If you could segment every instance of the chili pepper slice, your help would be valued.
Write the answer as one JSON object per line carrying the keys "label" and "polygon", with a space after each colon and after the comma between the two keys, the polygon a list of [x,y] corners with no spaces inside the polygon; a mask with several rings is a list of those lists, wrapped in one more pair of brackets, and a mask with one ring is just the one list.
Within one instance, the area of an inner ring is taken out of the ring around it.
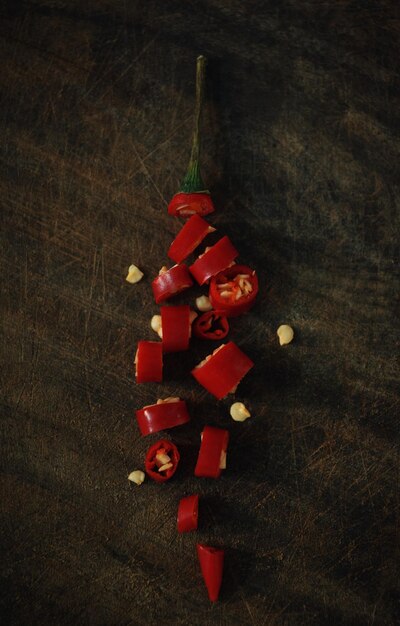
{"label": "chili pepper slice", "polygon": [[197,552],[201,570],[207,589],[209,598],[212,603],[218,600],[221,585],[222,581],[224,560],[224,550],[202,544],[197,544]]}
{"label": "chili pepper slice", "polygon": [[181,499],[178,507],[177,522],[177,529],[179,533],[188,532],[192,530],[196,530],[198,525],[198,510],[199,496],[196,494]]}
{"label": "chili pepper slice", "polygon": [[159,400],[156,404],[146,406],[136,411],[137,422],[142,436],[168,429],[190,422],[190,418],[185,401],[178,398],[174,399]]}
{"label": "chili pepper slice", "polygon": [[191,273],[200,285],[204,284],[211,277],[226,269],[234,260],[239,254],[231,242],[228,236],[224,236],[219,241],[196,260],[189,268]]}
{"label": "chili pepper slice", "polygon": [[230,392],[234,392],[237,386],[241,380],[254,365],[250,358],[245,355],[235,343],[230,342],[222,345],[194,368],[191,372],[195,379],[212,394],[219,400],[223,398]]}
{"label": "chili pepper slice", "polygon": [[161,306],[162,347],[164,352],[175,352],[187,350],[189,347],[189,342],[191,326],[190,321],[190,309],[189,305],[181,305],[177,306]]}
{"label": "chili pepper slice", "polygon": [[193,321],[193,331],[195,336],[202,339],[219,340],[225,338],[229,331],[229,324],[226,316],[219,311],[212,310],[204,313]]}
{"label": "chili pepper slice", "polygon": [[168,213],[176,216],[187,217],[194,214],[203,215],[207,215],[215,210],[210,195],[203,182],[200,170],[200,149],[201,145],[200,128],[200,121],[205,79],[205,66],[206,60],[202,55],[197,58],[196,71],[196,87],[195,120],[191,153],[188,169],[179,192],[173,197],[168,207]]}
{"label": "chili pepper slice", "polygon": [[152,282],[152,288],[156,303],[160,303],[190,287],[194,284],[186,265],[182,264],[173,266],[172,268],[158,275]]}
{"label": "chili pepper slice", "polygon": [[147,452],[145,459],[145,470],[149,477],[158,482],[165,482],[171,478],[176,471],[180,458],[180,457],[177,447],[171,442],[167,440],[160,440],[151,446]]}
{"label": "chili pepper slice", "polygon": [[227,430],[209,426],[205,426],[202,433],[202,438],[197,461],[194,473],[196,477],[201,477],[218,478],[226,465],[226,455],[229,439],[229,433]]}
{"label": "chili pepper slice", "polygon": [[234,317],[246,312],[253,306],[259,289],[257,276],[254,270],[245,265],[233,265],[211,278],[210,284],[209,295],[210,300],[214,308],[223,313],[228,317]]}
{"label": "chili pepper slice", "polygon": [[135,357],[136,373],[136,383],[153,382],[162,382],[163,359],[162,352],[162,342],[142,341],[138,341],[138,345]]}
{"label": "chili pepper slice", "polygon": [[192,216],[196,214],[204,216],[215,211],[215,209],[210,194],[207,190],[199,192],[194,191],[191,193],[180,192],[174,195],[168,206],[168,213],[173,216],[186,217]]}
{"label": "chili pepper slice", "polygon": [[200,216],[196,214],[189,219],[179,232],[171,244],[168,251],[168,256],[177,263],[182,262],[201,242],[209,233],[216,230],[200,217]]}

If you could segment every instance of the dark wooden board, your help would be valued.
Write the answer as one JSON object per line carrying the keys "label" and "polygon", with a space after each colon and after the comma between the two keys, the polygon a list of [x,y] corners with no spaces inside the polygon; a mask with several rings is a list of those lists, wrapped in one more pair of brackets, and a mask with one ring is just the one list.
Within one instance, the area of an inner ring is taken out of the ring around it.
{"label": "dark wooden board", "polygon": [[[399,485],[397,269],[399,154],[399,12],[397,1],[183,1],[39,0],[24,3],[3,3],[0,23],[2,264],[1,468],[2,580],[1,614],[3,624],[262,625],[346,624],[380,626],[399,623],[398,545]],[[206,107],[204,111],[204,173],[219,207],[211,221],[238,245],[242,260],[258,268],[262,288],[255,311],[232,324],[232,337],[257,363],[236,394],[251,407],[253,417],[242,425],[231,422],[228,401],[216,402],[193,382],[187,372],[210,348],[197,342],[190,353],[166,358],[165,384],[135,386],[132,365],[137,340],[152,337],[149,321],[156,309],[149,284],[163,262],[179,223],[166,215],[166,205],[183,175],[189,154],[194,97],[194,64],[198,52],[209,57]],[[141,438],[133,421],[134,410],[162,395],[180,395],[188,399],[194,417],[190,425],[169,433],[182,451],[182,466],[171,484],[130,486],[126,474],[141,466],[145,450],[157,437]],[[219,481],[194,480],[193,469],[201,430],[205,422],[229,428],[231,436],[227,471]],[[194,547],[198,540],[226,546],[226,570],[219,604],[209,605],[198,568]],[[174,519],[179,498],[196,490],[202,495],[199,535],[177,536]],[[296,334],[294,344],[280,349],[275,333],[282,322],[292,323]],[[134,287],[124,281],[127,266],[133,262],[143,269],[146,278]]]}

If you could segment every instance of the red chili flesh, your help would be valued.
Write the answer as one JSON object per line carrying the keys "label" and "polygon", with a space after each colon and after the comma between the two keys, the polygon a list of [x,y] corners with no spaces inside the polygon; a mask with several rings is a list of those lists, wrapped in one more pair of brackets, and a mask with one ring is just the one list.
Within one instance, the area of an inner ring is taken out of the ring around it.
{"label": "red chili flesh", "polygon": [[153,280],[152,285],[153,293],[157,304],[162,302],[190,287],[194,284],[186,265],[181,264],[174,266],[165,272],[160,274]]}
{"label": "red chili flesh", "polygon": [[197,544],[197,552],[201,570],[207,589],[210,601],[214,602],[218,600],[222,580],[224,559],[224,550],[202,544]]}
{"label": "red chili flesh", "polygon": [[236,387],[244,376],[254,365],[250,358],[245,354],[240,349],[234,342],[230,342],[221,346],[201,364],[194,368],[191,373],[195,377],[197,381],[219,400],[223,398]]}
{"label": "red chili flesh", "polygon": [[162,348],[162,342],[144,341],[139,341],[135,359],[136,367],[136,379],[137,383],[154,382],[162,382],[163,363]]}
{"label": "red chili flesh", "polygon": [[178,400],[173,402],[164,402],[152,405],[146,406],[136,411],[137,422],[142,436],[168,429],[187,423],[190,419],[185,400]]}
{"label": "red chili flesh", "polygon": [[227,336],[229,329],[229,324],[226,316],[218,311],[207,311],[193,321],[193,331],[195,336],[202,339],[220,340]]}
{"label": "red chili flesh", "polygon": [[177,522],[177,528],[180,533],[192,531],[197,529],[198,523],[198,510],[199,496],[196,494],[183,498],[180,502],[178,507]]}

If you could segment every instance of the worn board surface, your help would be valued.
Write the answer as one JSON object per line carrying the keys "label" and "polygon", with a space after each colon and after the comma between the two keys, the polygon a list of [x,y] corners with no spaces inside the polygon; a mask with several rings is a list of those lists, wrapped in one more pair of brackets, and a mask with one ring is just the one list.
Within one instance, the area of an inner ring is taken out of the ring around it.
{"label": "worn board surface", "polygon": [[[1,611],[3,624],[262,625],[386,625],[399,623],[398,547],[399,491],[396,298],[398,287],[396,256],[400,101],[398,75],[399,12],[397,1],[200,1],[16,0],[3,3],[0,23],[2,335],[1,467],[2,581]],[[195,57],[200,52],[209,58],[204,128],[204,172],[219,209],[210,220],[239,246],[242,260],[258,268],[262,286],[259,301],[251,315],[233,322],[231,336],[257,363],[238,391],[236,399],[246,401],[254,416],[244,424],[234,424],[228,415],[229,402],[216,403],[186,373],[210,348],[197,342],[190,353],[166,358],[164,385],[134,385],[133,360],[137,339],[152,337],[148,319],[156,311],[149,284],[163,262],[179,223],[166,215],[166,205],[184,174],[191,136]],[[133,420],[134,410],[162,395],[181,395],[190,402],[192,424],[169,433],[182,451],[182,464],[175,479],[162,487],[148,481],[139,489],[128,484],[127,473],[141,466],[145,450],[157,437],[141,438]],[[206,422],[230,428],[229,468],[219,481],[194,480],[193,469],[201,429]],[[226,547],[226,571],[219,604],[209,605],[194,553],[197,539]],[[199,535],[178,536],[174,528],[178,499],[196,490],[202,495]],[[281,322],[292,323],[296,342],[281,350],[274,333]],[[145,280],[133,287],[124,282],[127,266],[134,261],[145,271]]]}

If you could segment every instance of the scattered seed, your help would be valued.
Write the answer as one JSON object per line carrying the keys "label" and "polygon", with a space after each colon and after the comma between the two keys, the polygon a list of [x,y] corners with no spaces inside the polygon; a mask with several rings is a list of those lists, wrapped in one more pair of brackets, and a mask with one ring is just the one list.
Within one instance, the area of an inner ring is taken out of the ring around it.
{"label": "scattered seed", "polygon": [[231,405],[230,412],[231,417],[235,421],[242,422],[251,417],[250,413],[243,403],[239,402],[235,402],[235,403]]}
{"label": "scattered seed", "polygon": [[199,297],[195,299],[196,306],[199,311],[206,312],[212,310],[212,305],[208,297],[204,295]]}
{"label": "scattered seed", "polygon": [[145,478],[145,475],[143,471],[139,470],[134,470],[136,471],[131,472],[128,477],[128,480],[136,484],[136,485],[140,485],[144,482]]}
{"label": "scattered seed", "polygon": [[138,282],[142,279],[144,274],[143,273],[136,265],[130,265],[128,270],[128,274],[126,277],[126,281],[132,284],[134,284]]}
{"label": "scattered seed", "polygon": [[277,333],[279,340],[280,346],[288,344],[293,340],[294,336],[294,332],[291,326],[287,325],[282,325],[278,328]]}

